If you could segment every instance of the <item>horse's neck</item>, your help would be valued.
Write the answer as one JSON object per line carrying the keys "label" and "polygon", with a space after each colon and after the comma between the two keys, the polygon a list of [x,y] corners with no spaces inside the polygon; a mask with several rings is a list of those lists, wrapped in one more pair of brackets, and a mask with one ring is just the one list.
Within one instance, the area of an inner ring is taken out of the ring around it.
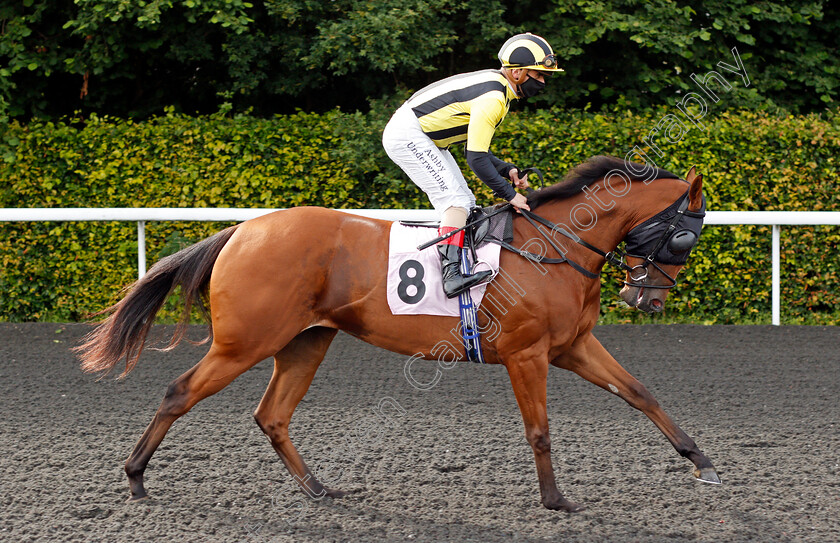
{"label": "horse's neck", "polygon": [[[614,250],[633,228],[664,209],[679,198],[688,188],[684,181],[673,179],[659,179],[649,182],[633,181],[629,190],[618,190],[611,186],[609,191],[602,180],[598,181],[579,194],[569,198],[548,203],[538,209],[537,213],[572,233],[582,240],[606,252]],[[606,263],[600,255],[575,243],[565,245],[569,250],[569,257],[583,264],[592,271],[599,270]]]}

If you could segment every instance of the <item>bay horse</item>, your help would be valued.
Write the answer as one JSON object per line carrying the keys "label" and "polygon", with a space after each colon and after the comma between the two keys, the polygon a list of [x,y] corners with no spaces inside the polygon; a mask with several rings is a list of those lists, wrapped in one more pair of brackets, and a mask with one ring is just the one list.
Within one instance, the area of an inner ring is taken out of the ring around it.
{"label": "bay horse", "polygon": [[[156,313],[176,286],[180,286],[186,313],[170,345],[181,340],[191,305],[209,300],[212,343],[205,357],[170,384],[160,406],[125,464],[132,501],[147,497],[142,478],[148,463],[172,424],[199,401],[221,390],[238,376],[267,357],[274,357],[274,372],[254,417],[290,473],[308,495],[340,497],[344,492],[324,486],[309,469],[288,437],[293,412],[307,391],[334,336],[341,330],[376,346],[401,354],[435,358],[434,348],[458,325],[457,317],[392,315],[386,300],[386,277],[390,222],[317,207],[302,207],[277,211],[228,228],[157,262],[115,305],[101,313],[109,315],[75,349],[86,372],[108,372],[125,358],[124,376],[135,367]],[[546,395],[548,366],[566,369],[618,396],[646,415],[661,430],[679,454],[695,464],[694,476],[702,482],[721,483],[714,466],[690,437],[675,424],[645,387],[621,367],[591,333],[599,317],[600,293],[599,271],[608,260],[626,269],[625,285],[620,294],[629,306],[648,312],[662,311],[668,293],[697,238],[700,226],[680,230],[680,220],[703,220],[702,178],[693,167],[684,180],[666,170],[629,163],[615,157],[597,156],[572,169],[562,182],[534,192],[527,197],[533,213],[513,214],[513,244],[525,257],[503,250],[499,267],[526,293],[514,306],[483,306],[483,319],[497,323],[498,334],[481,337],[486,362],[505,365],[535,458],[542,505],[551,510],[578,511],[583,507],[566,499],[557,488],[551,460]],[[485,298],[503,299],[501,281],[490,282]],[[628,254],[615,250],[626,237]],[[554,250],[563,252],[565,259],[550,256]],[[651,254],[633,254],[632,247]]]}

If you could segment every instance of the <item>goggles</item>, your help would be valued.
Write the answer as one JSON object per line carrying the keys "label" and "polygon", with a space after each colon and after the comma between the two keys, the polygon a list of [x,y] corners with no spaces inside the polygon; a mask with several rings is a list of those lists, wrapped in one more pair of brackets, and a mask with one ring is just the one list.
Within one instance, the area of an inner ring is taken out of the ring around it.
{"label": "goggles", "polygon": [[555,69],[559,66],[555,55],[551,54],[546,56],[542,61],[536,64],[545,67],[543,68],[551,69]]}
{"label": "goggles", "polygon": [[534,69],[538,70],[542,68],[550,70],[558,70],[558,62],[556,56],[553,54],[549,54],[540,61],[533,64],[515,64],[511,63],[506,65],[507,68],[513,68]]}

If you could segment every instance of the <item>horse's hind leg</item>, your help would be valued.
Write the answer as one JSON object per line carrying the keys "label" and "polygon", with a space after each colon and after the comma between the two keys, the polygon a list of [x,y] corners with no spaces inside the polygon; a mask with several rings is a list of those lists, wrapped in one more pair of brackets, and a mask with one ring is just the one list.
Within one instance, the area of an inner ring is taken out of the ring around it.
{"label": "horse's hind leg", "polygon": [[149,461],[174,421],[186,413],[199,401],[219,391],[248,369],[265,358],[268,354],[249,353],[242,350],[237,350],[230,345],[224,346],[215,343],[201,361],[170,384],[159,408],[125,464],[125,470],[129,480],[132,501],[147,497],[143,482],[143,475]]}
{"label": "horse's hind leg", "polygon": [[556,366],[571,370],[587,380],[619,396],[632,406],[641,411],[662,431],[680,455],[690,460],[697,468],[694,472],[694,476],[703,482],[719,484],[721,480],[711,462],[699,449],[694,441],[682,430],[675,423],[660,406],[657,401],[643,385],[631,375],[613,358],[593,335],[589,334],[580,338],[569,352],[551,363]]}
{"label": "horse's hind leg", "polygon": [[289,438],[289,423],[294,410],[306,393],[323,358],[338,330],[319,327],[313,327],[302,332],[285,347],[275,355],[275,368],[271,381],[254,415],[257,423],[270,440],[272,445],[288,470],[304,492],[314,498],[326,495],[337,497],[344,494],[340,491],[325,488],[310,471]]}

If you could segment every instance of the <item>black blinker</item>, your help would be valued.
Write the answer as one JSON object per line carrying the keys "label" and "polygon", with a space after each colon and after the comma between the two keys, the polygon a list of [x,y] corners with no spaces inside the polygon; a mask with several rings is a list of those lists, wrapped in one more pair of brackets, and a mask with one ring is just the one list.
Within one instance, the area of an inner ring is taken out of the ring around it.
{"label": "black blinker", "polygon": [[668,242],[668,247],[669,251],[675,254],[684,253],[691,250],[697,243],[698,239],[697,235],[693,232],[689,230],[681,230],[673,235]]}

